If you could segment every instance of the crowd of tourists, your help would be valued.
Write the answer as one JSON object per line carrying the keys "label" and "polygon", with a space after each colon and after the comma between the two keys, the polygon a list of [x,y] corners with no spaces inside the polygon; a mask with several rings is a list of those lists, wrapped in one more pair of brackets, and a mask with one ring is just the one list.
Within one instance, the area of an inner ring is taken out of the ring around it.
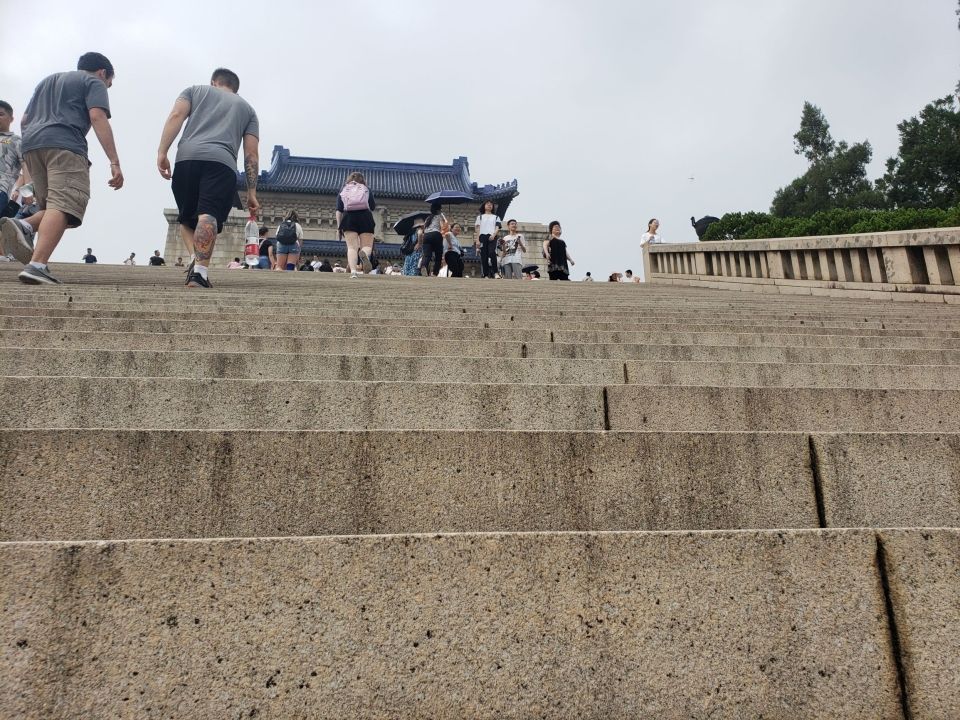
{"label": "crowd of tourists", "polygon": [[[9,130],[15,115],[9,102],[0,101],[0,233],[4,254],[25,265],[18,278],[26,284],[59,284],[47,265],[67,229],[81,226],[91,194],[87,135],[92,128],[110,163],[109,187],[119,191],[125,182],[112,130],[108,92],[116,73],[108,57],[92,51],[80,56],[76,71],[56,73],[40,80],[21,117],[22,138]],[[214,247],[236,198],[236,161],[241,150],[246,184],[246,203],[252,218],[258,216],[259,120],[253,107],[238,95],[240,79],[233,71],[220,67],[213,72],[209,84],[186,87],[176,99],[161,131],[156,163],[160,175],[170,182],[177,207],[180,235],[188,256],[186,286],[210,288],[209,269]],[[261,228],[257,268],[279,271],[301,269],[350,273],[351,278],[368,273],[464,277],[465,256],[462,224],[448,220],[440,203],[434,203],[401,246],[404,264],[380,269],[373,250],[376,200],[362,173],[352,172],[337,197],[336,216],[339,237],[345,242],[347,267],[302,260],[304,233],[296,212],[292,210],[279,226],[271,243],[268,228]],[[480,259],[481,278],[539,279],[538,263],[523,265],[528,245],[515,220],[502,221],[490,200],[478,208],[472,244]],[[541,254],[550,280],[568,280],[574,263],[558,220],[551,221]],[[172,167],[167,153],[179,135],[175,163]],[[165,264],[158,250],[148,264]],[[97,262],[89,248],[83,262]],[[238,256],[230,267],[247,267]],[[136,265],[134,252],[123,264]]]}

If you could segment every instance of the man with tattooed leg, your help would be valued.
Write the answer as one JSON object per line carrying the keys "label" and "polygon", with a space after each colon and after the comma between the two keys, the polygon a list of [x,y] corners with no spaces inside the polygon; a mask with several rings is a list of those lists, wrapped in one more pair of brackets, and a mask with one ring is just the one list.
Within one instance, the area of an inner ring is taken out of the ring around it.
{"label": "man with tattooed leg", "polygon": [[[177,204],[181,236],[193,259],[188,267],[186,286],[209,289],[208,268],[217,236],[229,214],[236,189],[236,159],[242,143],[247,191],[247,202],[251,215],[256,216],[259,209],[256,190],[259,168],[259,122],[253,107],[238,95],[239,77],[230,70],[219,68],[213,72],[210,84],[189,87],[180,94],[163,128],[158,152],[157,167],[162,177],[172,180],[172,188]],[[176,161],[172,171],[167,153],[183,127],[183,133],[177,146]]]}

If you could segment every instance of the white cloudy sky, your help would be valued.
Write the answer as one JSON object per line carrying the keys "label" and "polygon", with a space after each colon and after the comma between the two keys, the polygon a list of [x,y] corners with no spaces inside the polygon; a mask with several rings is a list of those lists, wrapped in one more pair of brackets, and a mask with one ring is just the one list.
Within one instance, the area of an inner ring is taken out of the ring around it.
{"label": "white cloudy sky", "polygon": [[468,155],[474,181],[496,183],[517,177],[521,193],[510,212],[523,221],[562,221],[578,276],[590,269],[596,277],[639,265],[638,238],[649,217],[659,217],[666,241],[694,241],[688,217],[738,210],[767,210],[775,189],[803,172],[805,162],[791,151],[804,99],[822,107],[837,139],[870,140],[875,150],[873,177],[898,147],[896,124],[934,98],[949,94],[960,77],[960,41],[953,0],[580,0],[496,0],[470,4],[448,0],[271,1],[133,3],[50,0],[40,8],[23,10],[24,21],[5,33],[0,68],[0,96],[13,104],[17,117],[43,75],[72,68],[81,52],[94,49],[110,57],[118,72],[111,94],[114,127],[127,184],[120,192],[107,189],[108,166],[91,132],[93,197],[84,227],[67,233],[53,260],[76,261],[90,245],[104,262],[120,262],[131,250],[143,257],[164,244],[163,208],[173,204],[168,184],[155,171],[155,152],[163,119],[183,86],[207,82],[214,66],[228,66],[241,76],[241,93],[259,110],[262,168],[276,143],[298,155],[436,163]]}

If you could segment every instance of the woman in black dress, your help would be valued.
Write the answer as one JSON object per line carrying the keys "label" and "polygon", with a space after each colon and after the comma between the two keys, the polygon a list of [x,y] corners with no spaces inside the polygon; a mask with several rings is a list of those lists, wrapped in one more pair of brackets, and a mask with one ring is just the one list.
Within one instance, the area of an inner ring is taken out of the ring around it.
{"label": "woman in black dress", "polygon": [[372,193],[366,185],[364,177],[361,172],[352,172],[337,198],[336,218],[340,234],[347,245],[347,259],[352,278],[358,276],[358,265],[367,274],[373,269],[370,260],[373,251],[375,222],[372,211],[377,207]]}
{"label": "woman in black dress", "polygon": [[553,220],[548,227],[549,236],[544,245],[544,255],[548,264],[548,274],[550,280],[569,280],[569,265],[575,265],[573,258],[568,254],[566,243],[561,238],[562,231],[559,221]]}

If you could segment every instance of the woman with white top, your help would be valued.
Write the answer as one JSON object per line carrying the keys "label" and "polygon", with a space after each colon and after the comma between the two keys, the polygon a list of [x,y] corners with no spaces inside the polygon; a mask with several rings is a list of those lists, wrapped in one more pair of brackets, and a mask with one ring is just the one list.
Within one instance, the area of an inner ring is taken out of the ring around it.
{"label": "woman with white top", "polygon": [[521,273],[523,254],[527,250],[524,240],[524,236],[517,232],[517,222],[514,218],[507,221],[507,234],[502,239],[502,245],[503,253],[501,259],[501,265],[504,279],[523,279]]}
{"label": "woman with white top", "polygon": [[278,227],[276,233],[276,245],[275,254],[276,260],[275,271],[295,270],[301,253],[303,232],[296,210],[291,210],[283,221]]}
{"label": "woman with white top", "polygon": [[662,242],[662,239],[658,231],[660,223],[655,217],[648,222],[648,227],[647,232],[644,233],[641,238],[641,245],[645,245],[649,243],[657,244]]}
{"label": "woman with white top", "polygon": [[475,224],[475,248],[479,250],[482,277],[495,278],[497,273],[497,237],[503,222],[495,213],[495,207],[493,201],[487,200],[482,205]]}

